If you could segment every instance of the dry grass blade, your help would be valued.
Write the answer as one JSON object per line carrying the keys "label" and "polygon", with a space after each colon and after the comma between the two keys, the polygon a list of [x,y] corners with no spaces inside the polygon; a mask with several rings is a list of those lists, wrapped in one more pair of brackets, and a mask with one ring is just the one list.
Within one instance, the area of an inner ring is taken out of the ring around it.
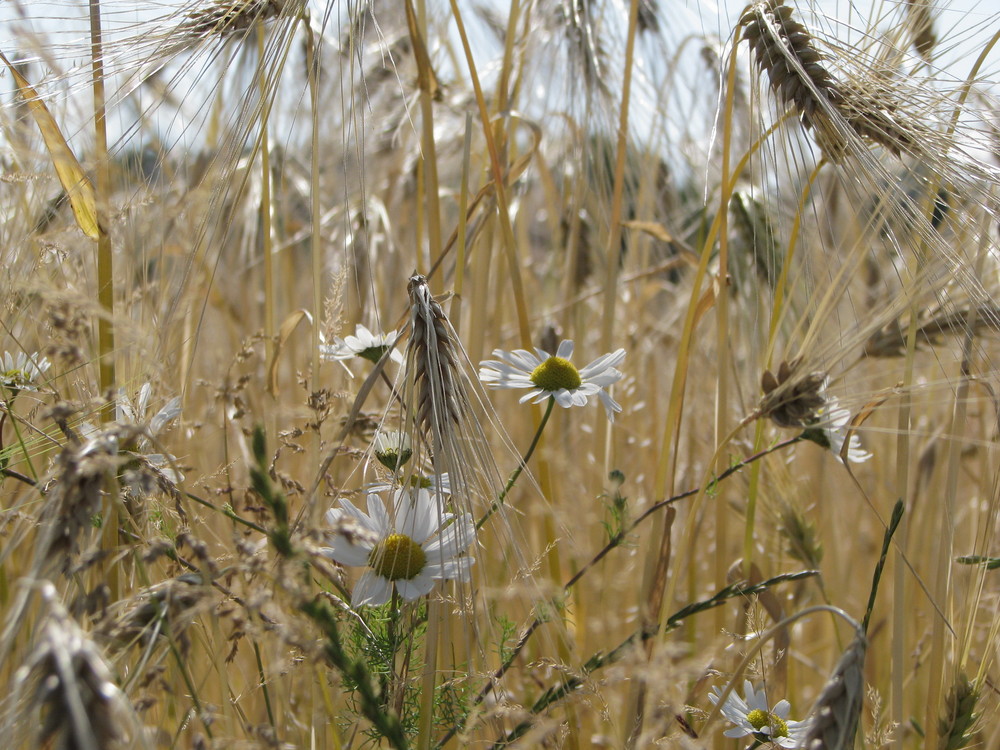
{"label": "dry grass blade", "polygon": [[19,93],[27,105],[38,127],[61,184],[69,199],[77,224],[84,233],[93,239],[97,239],[105,232],[98,220],[95,191],[49,110],[38,93],[1,51],[0,58],[10,71],[17,85]]}
{"label": "dry grass blade", "polygon": [[847,750],[852,747],[863,703],[864,693],[864,664],[867,647],[867,641],[860,629],[842,655],[832,675],[820,693],[809,719],[809,727],[802,745],[807,750]]}

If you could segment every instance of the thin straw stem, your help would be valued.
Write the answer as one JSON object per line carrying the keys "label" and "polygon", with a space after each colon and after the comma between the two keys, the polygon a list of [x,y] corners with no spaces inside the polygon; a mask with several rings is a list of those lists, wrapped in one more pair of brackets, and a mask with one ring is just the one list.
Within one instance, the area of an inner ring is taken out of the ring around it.
{"label": "thin straw stem", "polygon": [[[98,340],[99,384],[102,393],[117,393],[113,322],[115,310],[114,297],[114,274],[111,238],[106,229],[111,188],[108,158],[102,32],[100,0],[89,0],[92,78],[94,102],[94,112],[96,192],[96,207],[98,222],[97,260],[98,300],[103,313],[97,320]],[[114,407],[101,411],[102,421],[112,421],[114,417]]]}

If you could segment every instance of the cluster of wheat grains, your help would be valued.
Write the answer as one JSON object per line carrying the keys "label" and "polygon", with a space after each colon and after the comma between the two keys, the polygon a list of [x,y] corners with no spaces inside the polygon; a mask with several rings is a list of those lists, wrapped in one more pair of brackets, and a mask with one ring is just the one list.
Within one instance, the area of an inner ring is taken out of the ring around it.
{"label": "cluster of wheat grains", "polygon": [[[0,107],[0,654],[0,727],[20,747],[742,747],[771,739],[817,747],[998,747],[996,529],[1000,426],[997,192],[996,14],[928,0],[840,4],[770,0],[714,10],[659,0],[351,3],[298,0],[204,0],[159,4],[60,1],[4,5]],[[592,393],[586,406],[519,403],[525,391],[483,388],[477,366],[494,352],[540,348],[553,383],[607,353],[624,375],[603,379],[621,413]],[[439,548],[382,533],[412,511],[409,495],[433,498],[426,527],[451,529],[456,560],[433,559]],[[425,559],[451,572],[421,597],[407,584]],[[395,581],[381,605],[362,567]],[[741,720],[734,694],[768,705]],[[572,365],[546,359],[573,341]]]}

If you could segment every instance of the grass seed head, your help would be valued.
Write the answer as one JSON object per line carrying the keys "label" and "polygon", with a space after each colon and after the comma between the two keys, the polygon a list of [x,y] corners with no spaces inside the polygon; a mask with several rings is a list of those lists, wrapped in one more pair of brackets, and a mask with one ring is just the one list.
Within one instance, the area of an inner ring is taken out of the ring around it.
{"label": "grass seed head", "polygon": [[450,424],[457,424],[461,417],[459,403],[456,396],[457,388],[456,379],[461,377],[446,315],[440,305],[433,299],[425,278],[416,274],[409,280],[408,289],[411,305],[411,334],[407,350],[407,362],[412,369],[416,395],[416,422],[420,430],[436,441],[441,438],[440,431]]}
{"label": "grass seed head", "polygon": [[971,742],[977,715],[975,711],[979,697],[979,692],[974,683],[962,672],[957,677],[948,692],[945,702],[945,711],[939,725],[940,747],[944,750],[956,750],[968,746]]}

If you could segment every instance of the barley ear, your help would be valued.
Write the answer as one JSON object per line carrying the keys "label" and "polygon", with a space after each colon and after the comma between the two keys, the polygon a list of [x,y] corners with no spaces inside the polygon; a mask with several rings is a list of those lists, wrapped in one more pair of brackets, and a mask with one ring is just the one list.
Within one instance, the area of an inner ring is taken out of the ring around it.
{"label": "barley ear", "polygon": [[413,372],[416,401],[415,419],[418,427],[436,441],[440,441],[442,429],[449,423],[459,423],[461,412],[457,396],[458,380],[461,376],[458,364],[455,345],[452,341],[446,314],[433,297],[423,276],[414,275],[407,286],[411,304],[411,335],[407,349],[407,361]]}
{"label": "barley ear", "polygon": [[832,675],[821,692],[809,717],[809,727],[802,745],[807,750],[847,750],[852,747],[863,703],[864,689],[864,663],[867,647],[867,640],[859,628],[854,638],[842,655]]}
{"label": "barley ear", "polygon": [[979,696],[979,691],[973,682],[963,673],[959,673],[948,692],[945,702],[944,714],[940,721],[938,731],[940,739],[939,747],[943,750],[957,750],[969,745],[974,734],[973,727],[977,718],[975,711]]}

